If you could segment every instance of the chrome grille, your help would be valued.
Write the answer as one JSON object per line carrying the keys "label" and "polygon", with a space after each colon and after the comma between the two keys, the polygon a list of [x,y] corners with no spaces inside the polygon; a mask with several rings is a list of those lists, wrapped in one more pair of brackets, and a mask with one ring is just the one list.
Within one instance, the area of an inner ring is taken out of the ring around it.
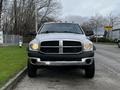
{"label": "chrome grille", "polygon": [[76,41],[64,41],[60,40],[62,41],[47,41],[41,42],[40,48],[40,52],[47,54],[76,54],[81,52],[82,50],[82,44],[80,42]]}

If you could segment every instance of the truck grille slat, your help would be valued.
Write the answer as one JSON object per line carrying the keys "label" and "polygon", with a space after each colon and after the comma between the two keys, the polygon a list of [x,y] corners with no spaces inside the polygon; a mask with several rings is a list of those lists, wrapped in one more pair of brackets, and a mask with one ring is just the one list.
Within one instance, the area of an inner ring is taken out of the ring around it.
{"label": "truck grille slat", "polygon": [[79,47],[76,47],[72,48],[63,48],[63,53],[68,53],[73,52],[71,53],[76,53],[80,52],[81,48]]}
{"label": "truck grille slat", "polygon": [[45,42],[41,42],[40,48],[40,52],[47,54],[76,54],[81,52],[82,50],[82,46],[80,42],[76,41],[43,41]]}
{"label": "truck grille slat", "polygon": [[59,46],[59,42],[57,41],[45,41],[41,43],[41,46]]}
{"label": "truck grille slat", "polygon": [[72,41],[63,41],[63,46],[81,46],[81,43],[80,42]]}
{"label": "truck grille slat", "polygon": [[50,48],[52,47],[48,48],[42,47],[41,50],[42,52],[47,53],[59,53],[59,48]]}

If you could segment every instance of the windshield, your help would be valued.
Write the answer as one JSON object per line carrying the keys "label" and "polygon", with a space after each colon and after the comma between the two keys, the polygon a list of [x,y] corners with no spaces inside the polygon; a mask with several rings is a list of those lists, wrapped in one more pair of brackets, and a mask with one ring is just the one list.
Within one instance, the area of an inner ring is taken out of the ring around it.
{"label": "windshield", "polygon": [[65,24],[61,23],[57,24],[56,23],[54,24],[45,24],[39,32],[38,34],[42,33],[40,34],[51,33],[72,33],[79,34],[83,34],[83,32],[78,24]]}

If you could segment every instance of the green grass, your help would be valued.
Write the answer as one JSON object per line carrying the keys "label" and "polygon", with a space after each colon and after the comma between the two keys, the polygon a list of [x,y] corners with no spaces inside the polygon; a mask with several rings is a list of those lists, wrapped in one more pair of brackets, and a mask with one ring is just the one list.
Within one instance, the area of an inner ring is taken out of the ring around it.
{"label": "green grass", "polygon": [[26,48],[25,47],[21,48],[20,48],[17,46],[11,46],[1,47],[0,45],[0,87],[3,85],[12,77],[22,69],[25,67],[27,59],[26,50]]}

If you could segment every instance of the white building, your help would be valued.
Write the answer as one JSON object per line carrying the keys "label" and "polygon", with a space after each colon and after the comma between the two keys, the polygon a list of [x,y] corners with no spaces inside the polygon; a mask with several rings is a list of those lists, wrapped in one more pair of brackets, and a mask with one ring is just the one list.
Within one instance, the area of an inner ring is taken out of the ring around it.
{"label": "white building", "polygon": [[118,39],[116,40],[120,40],[120,23],[116,23],[118,24],[115,24],[111,33],[110,34],[110,35],[113,40]]}
{"label": "white building", "polygon": [[0,31],[0,44],[3,44],[3,31]]}

